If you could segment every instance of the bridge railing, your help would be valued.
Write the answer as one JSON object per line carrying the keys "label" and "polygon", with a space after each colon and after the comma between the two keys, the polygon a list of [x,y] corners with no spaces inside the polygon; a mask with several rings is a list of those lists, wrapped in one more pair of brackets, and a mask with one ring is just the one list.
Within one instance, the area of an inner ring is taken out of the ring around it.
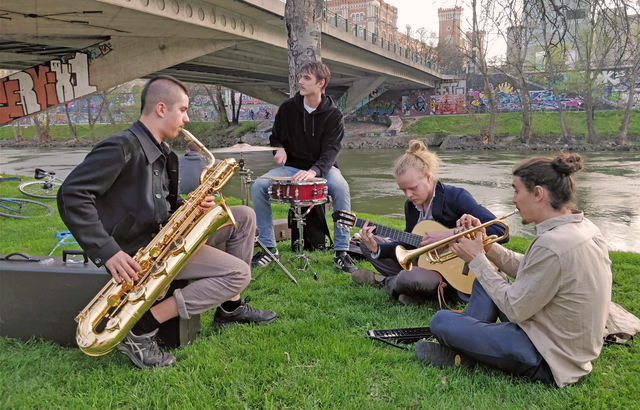
{"label": "bridge railing", "polygon": [[[412,50],[406,45],[402,45],[388,41],[381,37],[377,33],[366,30],[366,22],[360,24],[351,21],[325,7],[323,9],[323,20],[331,25],[365,41],[402,57],[408,60],[445,75],[458,75],[465,74],[464,69],[449,69],[438,66],[431,58],[426,58]],[[283,3],[287,0],[279,0]]]}

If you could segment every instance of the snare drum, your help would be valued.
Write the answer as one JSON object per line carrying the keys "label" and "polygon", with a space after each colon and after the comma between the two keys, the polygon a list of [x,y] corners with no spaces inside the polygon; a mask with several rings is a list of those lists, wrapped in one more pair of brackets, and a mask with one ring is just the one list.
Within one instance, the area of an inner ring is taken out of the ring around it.
{"label": "snare drum", "polygon": [[326,185],[326,179],[320,178],[315,178],[304,181],[292,181],[291,177],[285,178],[271,178],[270,185],[268,191],[270,201],[274,203],[285,204],[296,206],[310,206],[327,202],[327,195],[328,189]]}

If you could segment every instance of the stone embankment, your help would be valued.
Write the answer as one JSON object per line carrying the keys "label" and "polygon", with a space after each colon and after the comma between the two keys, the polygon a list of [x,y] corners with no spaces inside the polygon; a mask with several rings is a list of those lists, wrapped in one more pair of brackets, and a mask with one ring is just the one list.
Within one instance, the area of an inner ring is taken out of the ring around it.
{"label": "stone embankment", "polygon": [[[478,136],[466,135],[451,135],[437,134],[422,136],[409,134],[400,132],[397,136],[382,136],[363,134],[356,136],[346,136],[343,140],[342,145],[344,149],[376,149],[407,148],[409,140],[416,139],[423,140],[428,147],[452,150],[497,150],[520,151],[556,151],[560,150],[569,151],[640,151],[640,135],[628,135],[628,145],[618,145],[613,138],[605,136],[601,137],[602,142],[598,144],[588,144],[585,137],[581,135],[575,136],[573,143],[568,144],[561,135],[542,135],[534,136],[529,144],[522,144],[517,136],[511,136],[501,135],[496,137],[495,143],[489,144]],[[56,138],[53,143],[40,143],[33,137],[20,142],[13,140],[0,140],[0,147],[13,148],[51,147],[88,148],[94,145],[90,140],[84,138],[79,140],[71,139]],[[242,141],[252,145],[268,145],[268,138],[259,138],[255,134],[242,136]]]}

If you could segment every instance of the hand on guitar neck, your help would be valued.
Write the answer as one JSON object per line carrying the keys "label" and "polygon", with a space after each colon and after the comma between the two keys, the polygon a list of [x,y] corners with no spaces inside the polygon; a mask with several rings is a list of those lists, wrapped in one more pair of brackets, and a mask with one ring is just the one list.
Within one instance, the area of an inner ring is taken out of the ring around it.
{"label": "hand on guitar neck", "polygon": [[[360,234],[362,240],[370,251],[375,254],[378,250],[378,244],[373,237],[379,233],[376,232],[378,225],[373,224],[367,219],[361,229]],[[422,238],[418,247],[426,246],[438,242],[451,236],[455,233],[455,230],[445,230],[443,231],[437,231],[427,232]],[[415,229],[413,233],[418,233]]]}

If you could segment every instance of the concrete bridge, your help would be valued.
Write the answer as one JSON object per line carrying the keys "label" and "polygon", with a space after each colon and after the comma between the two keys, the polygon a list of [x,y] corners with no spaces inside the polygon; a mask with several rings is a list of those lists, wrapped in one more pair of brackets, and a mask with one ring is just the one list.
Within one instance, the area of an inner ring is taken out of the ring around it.
{"label": "concrete bridge", "polygon": [[[0,4],[0,68],[23,70],[0,80],[0,124],[138,78],[148,77],[158,73],[169,74],[188,82],[219,84],[274,104],[279,104],[287,97],[288,83],[287,41],[284,23],[284,1],[274,0],[3,0]],[[393,89],[427,89],[435,87],[436,81],[448,77],[426,62],[396,44],[389,44],[373,36],[354,29],[353,24],[338,16],[325,14],[322,26],[322,59],[332,70],[332,79],[327,93],[337,100],[342,98],[342,107],[346,113],[371,96]]]}

